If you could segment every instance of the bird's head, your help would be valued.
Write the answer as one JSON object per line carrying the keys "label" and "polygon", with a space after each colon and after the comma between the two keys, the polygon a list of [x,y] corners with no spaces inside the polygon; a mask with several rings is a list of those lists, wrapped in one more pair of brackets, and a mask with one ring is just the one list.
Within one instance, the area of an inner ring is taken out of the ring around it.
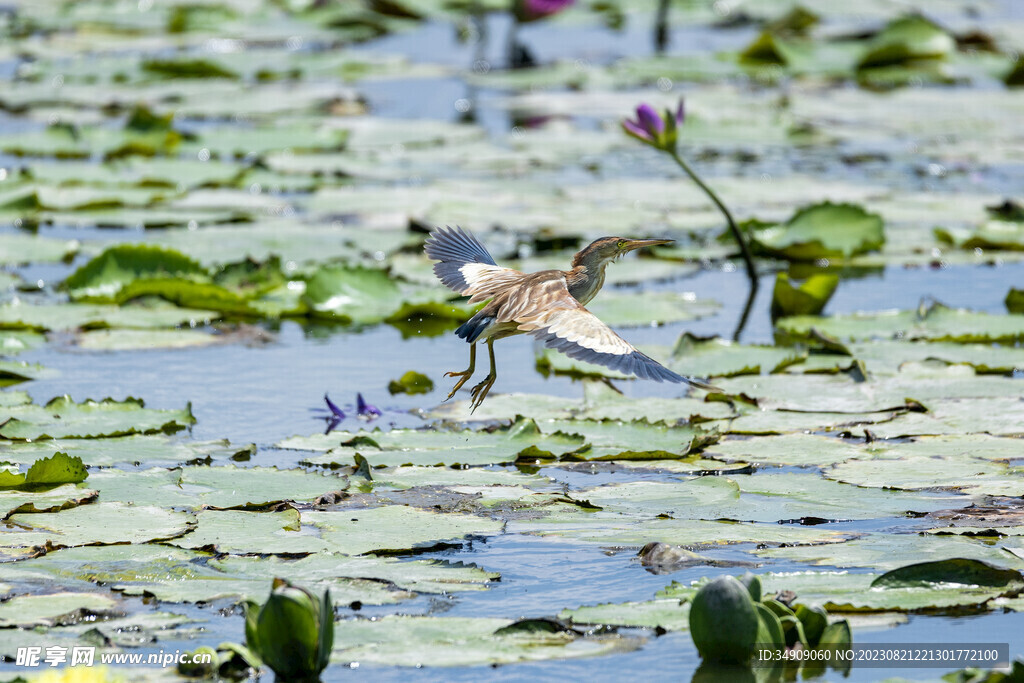
{"label": "bird's head", "polygon": [[573,266],[602,267],[629,252],[640,248],[671,243],[674,240],[660,239],[631,239],[619,237],[603,237],[595,241],[577,253],[573,260]]}

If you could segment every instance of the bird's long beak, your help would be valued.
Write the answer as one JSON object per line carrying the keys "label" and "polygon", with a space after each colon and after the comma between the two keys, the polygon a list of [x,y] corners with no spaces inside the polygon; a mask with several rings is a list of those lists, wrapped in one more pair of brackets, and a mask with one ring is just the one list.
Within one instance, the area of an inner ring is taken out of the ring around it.
{"label": "bird's long beak", "polygon": [[674,242],[674,240],[664,239],[643,239],[641,240],[628,240],[626,244],[622,249],[623,252],[626,252],[646,247],[668,244]]}

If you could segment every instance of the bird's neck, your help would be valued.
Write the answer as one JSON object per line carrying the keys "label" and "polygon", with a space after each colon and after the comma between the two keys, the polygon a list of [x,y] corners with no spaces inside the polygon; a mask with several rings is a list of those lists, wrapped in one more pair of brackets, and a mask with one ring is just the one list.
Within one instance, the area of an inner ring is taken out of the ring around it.
{"label": "bird's neck", "polygon": [[567,288],[570,294],[583,305],[588,304],[601,289],[605,281],[605,270],[607,263],[595,265],[576,265],[570,271],[566,271]]}

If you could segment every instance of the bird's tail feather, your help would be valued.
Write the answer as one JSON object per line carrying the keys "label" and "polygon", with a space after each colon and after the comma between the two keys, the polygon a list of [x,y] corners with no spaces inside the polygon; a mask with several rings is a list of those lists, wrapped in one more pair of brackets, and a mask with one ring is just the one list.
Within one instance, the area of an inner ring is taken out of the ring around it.
{"label": "bird's tail feather", "polygon": [[460,326],[455,332],[457,336],[464,339],[469,343],[474,343],[486,329],[495,320],[494,316],[486,315],[481,315],[478,313]]}

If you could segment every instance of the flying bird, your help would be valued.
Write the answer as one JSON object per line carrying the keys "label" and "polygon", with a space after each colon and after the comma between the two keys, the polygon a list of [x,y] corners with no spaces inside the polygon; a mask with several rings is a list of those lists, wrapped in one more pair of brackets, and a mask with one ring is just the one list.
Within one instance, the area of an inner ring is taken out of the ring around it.
{"label": "flying bird", "polygon": [[682,383],[711,391],[719,389],[701,381],[679,375],[633,347],[585,308],[603,286],[607,265],[632,250],[673,242],[665,239],[632,239],[606,236],[597,240],[574,255],[571,270],[549,270],[527,273],[499,266],[484,246],[470,233],[458,227],[435,229],[425,243],[425,253],[434,261],[434,271],[441,282],[456,292],[470,297],[470,304],[491,301],[455,331],[470,344],[470,363],[466,371],[446,373],[446,377],[460,377],[446,400],[451,399],[475,372],[476,342],[487,342],[490,364],[489,375],[471,391],[471,411],[479,407],[497,380],[493,342],[501,338],[526,333],[572,358],[660,382]]}

